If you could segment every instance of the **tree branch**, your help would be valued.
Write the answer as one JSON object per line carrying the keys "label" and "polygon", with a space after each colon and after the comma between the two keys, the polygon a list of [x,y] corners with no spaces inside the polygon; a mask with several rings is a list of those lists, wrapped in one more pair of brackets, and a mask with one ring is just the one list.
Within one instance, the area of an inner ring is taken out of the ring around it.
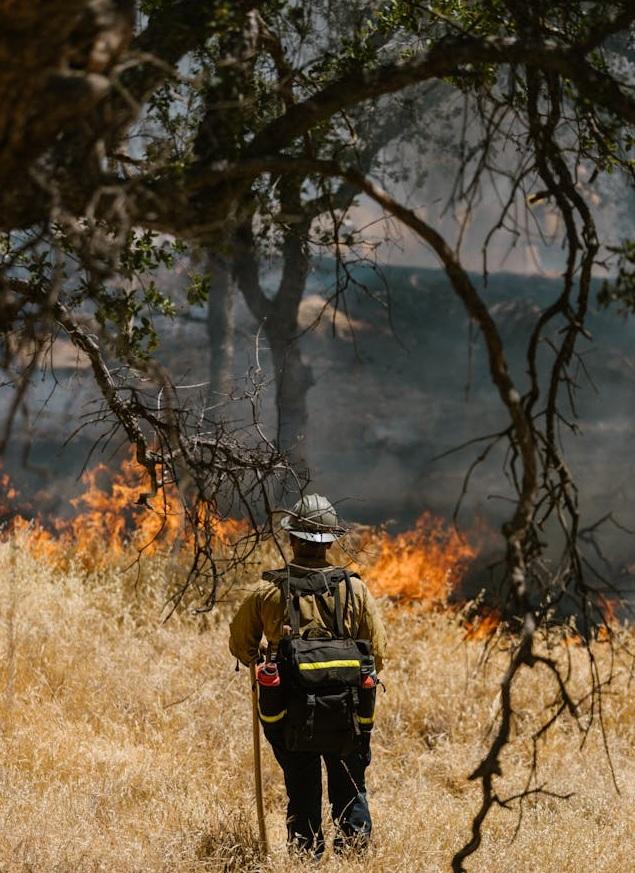
{"label": "tree branch", "polygon": [[[624,120],[635,124],[635,99],[620,87],[613,77],[589,64],[577,45],[567,46],[556,42],[499,37],[479,38],[462,36],[443,38],[426,52],[410,60],[391,63],[375,68],[359,68],[346,74],[303,102],[297,103],[255,136],[245,156],[267,155],[287,145],[310,128],[359,103],[401,90],[416,83],[461,74],[476,65],[495,64],[521,64],[556,73],[574,82],[582,96],[597,103]],[[628,14],[629,22],[635,21],[635,11]]]}

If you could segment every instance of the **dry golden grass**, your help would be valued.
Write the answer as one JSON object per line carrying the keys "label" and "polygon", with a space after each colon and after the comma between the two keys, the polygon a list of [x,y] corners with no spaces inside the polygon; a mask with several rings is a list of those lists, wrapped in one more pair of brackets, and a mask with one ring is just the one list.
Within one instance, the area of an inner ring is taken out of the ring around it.
{"label": "dry golden grass", "polygon": [[[2,672],[0,678],[1,769],[0,812],[0,870],[36,873],[247,871],[299,871],[303,865],[288,858],[284,846],[284,794],[281,776],[269,750],[265,749],[265,787],[272,852],[268,861],[257,860],[251,754],[251,715],[247,671],[236,673],[226,645],[229,603],[205,619],[177,614],[163,627],[159,621],[166,588],[166,566],[157,558],[145,563],[136,589],[130,575],[115,567],[88,577],[80,571],[60,573],[30,556],[24,535],[0,546]],[[374,761],[368,779],[375,830],[375,848],[365,860],[325,857],[320,870],[347,872],[448,871],[451,854],[465,838],[479,790],[465,778],[478,759],[496,706],[496,685],[505,653],[495,655],[485,670],[478,667],[483,643],[467,642],[452,617],[420,613],[386,603],[385,612],[392,646],[373,744]],[[577,792],[569,801],[540,798],[528,802],[518,837],[510,844],[516,813],[496,810],[487,824],[484,846],[468,864],[469,871],[512,871],[624,873],[633,869],[635,786],[635,708],[626,665],[620,668],[604,712],[621,796],[613,788],[598,731],[594,730],[581,753],[574,724],[564,719],[541,751],[540,779],[554,790]],[[544,675],[525,677],[515,700],[520,714],[515,741],[506,754],[502,794],[518,791],[526,777],[530,748],[526,738],[555,691]],[[581,685],[586,669],[582,651],[570,649]],[[608,663],[606,648],[598,644],[598,657],[604,671]]]}

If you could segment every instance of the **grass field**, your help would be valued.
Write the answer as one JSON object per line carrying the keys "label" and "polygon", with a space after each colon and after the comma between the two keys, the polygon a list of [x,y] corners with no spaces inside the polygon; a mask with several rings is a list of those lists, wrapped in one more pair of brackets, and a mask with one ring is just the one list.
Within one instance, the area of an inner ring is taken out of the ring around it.
{"label": "grass field", "polygon": [[[272,851],[269,860],[258,859],[251,754],[251,714],[247,671],[236,673],[227,648],[227,620],[234,606],[230,601],[205,618],[178,613],[165,626],[159,623],[170,568],[158,557],[144,562],[141,579],[114,567],[87,575],[82,569],[57,570],[33,557],[24,534],[0,545],[1,623],[0,721],[2,752],[0,772],[0,871],[37,873],[247,871],[293,871],[303,866],[287,857],[284,845],[284,792],[281,777],[269,749],[265,748],[265,790]],[[373,743],[374,762],[369,771],[369,793],[375,825],[373,850],[365,859],[324,857],[322,871],[422,871],[448,871],[451,854],[465,839],[479,791],[466,777],[480,756],[497,704],[496,688],[506,653],[497,650],[485,667],[479,666],[484,643],[467,640],[455,617],[384,603],[391,648]],[[620,795],[613,787],[599,730],[593,729],[582,752],[576,726],[565,718],[541,749],[540,782],[561,793],[576,792],[568,801],[541,796],[526,803],[518,837],[512,842],[518,811],[496,810],[488,822],[483,848],[468,864],[469,871],[514,871],[624,873],[633,869],[635,853],[635,709],[629,664],[625,659],[605,700],[605,719]],[[501,795],[514,794],[524,783],[530,756],[529,735],[556,692],[545,674],[524,676],[515,700],[519,715],[499,786]],[[569,645],[577,684],[582,688],[588,671],[582,650]],[[595,644],[601,670],[608,671],[608,646]]]}

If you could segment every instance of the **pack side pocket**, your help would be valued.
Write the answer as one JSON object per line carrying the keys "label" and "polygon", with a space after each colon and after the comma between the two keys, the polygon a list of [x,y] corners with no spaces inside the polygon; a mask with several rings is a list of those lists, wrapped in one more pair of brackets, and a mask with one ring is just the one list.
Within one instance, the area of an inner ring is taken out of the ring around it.
{"label": "pack side pocket", "polygon": [[260,721],[264,727],[272,727],[280,724],[287,714],[286,697],[283,689],[280,685],[269,687],[258,685],[258,710]]}
{"label": "pack side pocket", "polygon": [[359,699],[358,710],[358,719],[360,730],[364,732],[370,732],[374,726],[376,695],[376,686],[375,684],[370,688],[360,687],[358,694]]}

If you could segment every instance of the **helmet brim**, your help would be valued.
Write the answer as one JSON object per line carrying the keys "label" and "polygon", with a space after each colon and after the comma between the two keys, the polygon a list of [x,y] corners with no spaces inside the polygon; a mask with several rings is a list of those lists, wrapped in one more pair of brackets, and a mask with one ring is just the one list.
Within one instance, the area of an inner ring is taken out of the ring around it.
{"label": "helmet brim", "polygon": [[295,522],[297,525],[297,519],[291,515],[287,515],[281,520],[280,524],[283,529],[293,536],[306,541],[322,543],[330,543],[334,542],[344,535],[345,531],[343,528],[319,530],[315,530],[299,529],[293,526]]}
{"label": "helmet brim", "polygon": [[312,542],[323,543],[331,543],[336,541],[342,534],[337,535],[330,532],[314,532],[300,531],[289,528],[286,528],[289,534],[299,539]]}

